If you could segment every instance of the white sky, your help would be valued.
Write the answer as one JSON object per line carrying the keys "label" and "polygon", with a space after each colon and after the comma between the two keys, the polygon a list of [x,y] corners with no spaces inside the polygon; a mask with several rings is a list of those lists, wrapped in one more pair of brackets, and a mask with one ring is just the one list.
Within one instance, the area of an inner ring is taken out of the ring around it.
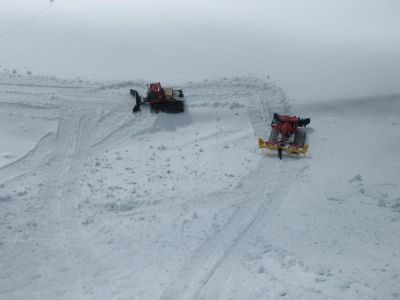
{"label": "white sky", "polygon": [[50,4],[49,0],[0,0],[0,65],[4,68],[65,77],[76,77],[115,80],[140,79],[174,82],[253,74],[259,77],[270,75],[275,82],[286,89],[289,95],[296,99],[312,98],[317,99],[397,93],[400,89],[400,0],[309,0],[305,1],[283,0],[145,0],[56,0],[42,15],[13,31]]}

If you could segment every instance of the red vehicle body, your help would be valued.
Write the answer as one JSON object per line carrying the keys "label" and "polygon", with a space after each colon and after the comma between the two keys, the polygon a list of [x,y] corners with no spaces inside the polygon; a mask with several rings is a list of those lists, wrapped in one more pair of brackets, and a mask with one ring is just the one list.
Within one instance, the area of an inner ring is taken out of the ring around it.
{"label": "red vehicle body", "polygon": [[133,109],[133,113],[140,111],[141,105],[149,105],[151,112],[157,112],[161,111],[168,112],[184,112],[184,96],[182,90],[178,90],[171,88],[165,88],[161,86],[161,83],[157,82],[148,84],[147,96],[143,98],[139,94],[136,90],[131,89],[130,94],[134,96],[136,100],[136,104]]}
{"label": "red vehicle body", "polygon": [[157,83],[152,83],[148,85],[148,88],[147,99],[150,104],[159,103],[165,101],[166,101],[165,89],[163,88],[162,87],[160,83],[159,82]]}
{"label": "red vehicle body", "polygon": [[278,155],[281,160],[282,156],[282,152],[287,152],[297,154],[305,154],[308,149],[308,144],[305,143],[306,139],[306,132],[299,127],[306,127],[310,122],[310,118],[300,118],[296,116],[284,115],[280,115],[275,112],[271,125],[271,131],[270,136],[268,141],[265,141],[260,138],[259,141],[259,147],[268,149],[278,151]]}

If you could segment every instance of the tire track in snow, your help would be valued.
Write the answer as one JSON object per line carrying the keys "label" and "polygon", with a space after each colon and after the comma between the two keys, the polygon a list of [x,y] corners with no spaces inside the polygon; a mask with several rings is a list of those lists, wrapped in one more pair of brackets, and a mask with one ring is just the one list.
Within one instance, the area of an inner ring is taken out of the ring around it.
{"label": "tire track in snow", "polygon": [[0,107],[4,107],[8,110],[11,109],[15,109],[22,110],[22,109],[26,110],[30,110],[38,112],[43,113],[43,110],[47,110],[52,111],[58,109],[58,106],[50,103],[31,102],[23,101],[25,102],[18,101],[14,101],[10,99],[6,99],[2,98],[2,100],[9,100],[7,101],[0,101]]}
{"label": "tire track in snow", "polygon": [[[95,107],[91,104],[87,103],[85,107],[69,107],[66,112],[67,116],[61,119],[61,124],[67,124],[67,133],[57,137],[61,144],[60,148],[65,150],[63,155],[65,166],[63,178],[64,185],[59,190],[60,195],[58,198],[57,211],[58,219],[63,220],[59,225],[59,242],[63,248],[70,263],[75,269],[75,273],[78,286],[79,297],[83,299],[99,299],[106,293],[114,294],[114,284],[109,285],[107,290],[103,290],[103,285],[98,282],[97,275],[100,269],[106,269],[106,265],[103,264],[103,258],[90,243],[90,239],[88,236],[82,223],[82,212],[79,208],[79,203],[81,199],[80,188],[84,183],[82,183],[85,173],[85,167],[92,157],[98,153],[107,149],[116,142],[128,137],[131,127],[127,122],[130,118],[123,120],[123,125],[120,132],[112,128],[112,135],[107,134],[101,138],[101,142],[94,147],[93,144],[93,137],[98,133],[103,134],[104,127],[99,126],[98,121],[102,119],[101,114],[101,109]],[[116,118],[121,119],[121,116],[117,114]],[[73,118],[69,119],[68,114]]]}
{"label": "tire track in snow", "polygon": [[[244,178],[236,189],[232,192],[214,195],[217,201],[221,196],[233,202],[240,203],[233,214],[220,231],[209,237],[195,252],[182,269],[178,276],[164,292],[161,296],[162,300],[173,299],[216,299],[222,290],[222,286],[245,252],[249,243],[266,227],[275,213],[283,203],[290,186],[294,178],[293,170],[282,168],[282,161],[262,158],[258,170]],[[249,107],[249,119],[254,129],[255,135],[260,135],[266,126],[265,119],[275,111],[286,111],[288,107],[287,98],[281,98],[277,104],[272,96],[272,100],[261,99],[260,103],[254,103],[255,107]]]}
{"label": "tire track in snow", "polygon": [[263,171],[268,169],[262,167],[269,165],[265,162],[261,163],[261,172],[256,175],[269,180],[270,180],[265,190],[266,194],[259,196],[264,196],[264,200],[258,205],[258,211],[251,220],[249,224],[241,235],[237,237],[236,241],[230,248],[227,255],[220,260],[211,273],[207,281],[202,284],[197,290],[192,299],[218,299],[225,290],[223,286],[227,283],[227,278],[234,272],[238,265],[243,260],[249,245],[255,241],[260,233],[267,227],[271,220],[284,202],[291,185],[294,179],[295,175],[292,169],[281,168],[281,161],[275,163],[272,173]]}
{"label": "tire track in snow", "polygon": [[[209,297],[204,297],[203,288],[207,294],[206,286],[213,284],[218,289],[231,271],[237,260],[246,248],[246,242],[255,238],[258,232],[264,228],[282,203],[285,194],[287,181],[282,181],[291,173],[280,169],[280,163],[274,159],[261,163],[257,172],[252,174],[242,181],[237,189],[232,192],[214,196],[217,198],[222,197],[229,198],[233,203],[236,199],[240,202],[232,216],[220,230],[206,240],[195,252],[183,268],[178,276],[164,293],[160,299],[194,299],[203,297],[212,299],[216,296],[212,288]],[[271,171],[275,179],[267,184],[266,179],[271,177]],[[272,189],[272,194],[265,193]]]}
{"label": "tire track in snow", "polygon": [[[53,228],[50,234],[54,240],[50,242],[51,256],[61,252],[64,259],[59,259],[65,271],[65,275],[73,286],[69,291],[73,298],[86,299],[91,298],[95,299],[99,297],[97,290],[101,285],[94,283],[93,269],[89,262],[100,258],[91,246],[84,230],[78,206],[79,198],[79,183],[84,172],[84,165],[92,153],[89,152],[91,141],[91,135],[95,129],[96,110],[89,106],[79,107],[69,103],[61,108],[59,124],[56,136],[55,148],[50,162],[48,178],[41,196],[45,201],[49,201],[49,206],[44,217],[49,219]],[[54,270],[48,270],[49,278]]]}
{"label": "tire track in snow", "polygon": [[[71,159],[67,166],[68,170],[65,176],[65,184],[61,191],[61,196],[59,199],[57,213],[60,219],[65,221],[60,223],[62,241],[64,250],[67,254],[69,259],[74,266],[78,273],[81,292],[83,292],[83,298],[87,298],[89,295],[93,295],[93,284],[90,278],[90,273],[86,266],[86,262],[82,261],[82,252],[78,253],[74,248],[78,243],[72,241],[79,239],[81,240],[79,245],[85,244],[86,246],[84,235],[82,231],[82,226],[78,226],[79,217],[76,213],[77,207],[77,200],[72,193],[74,189],[78,188],[73,184],[78,178],[80,174],[79,166],[81,168],[82,160],[82,152],[85,151],[82,145],[83,143],[83,139],[89,136],[82,136],[83,128],[86,124],[88,116],[87,114],[81,114],[76,121],[77,125],[75,130],[70,132],[73,136],[69,136],[67,141],[73,145],[71,153]],[[86,249],[87,248],[82,246],[80,250]]]}
{"label": "tire track in snow", "polygon": [[[96,281],[98,270],[107,268],[103,264],[101,254],[94,249],[89,242],[90,238],[88,237],[82,224],[82,213],[79,209],[80,191],[79,185],[85,173],[85,166],[95,155],[132,136],[140,134],[143,130],[139,129],[135,131],[135,126],[139,125],[137,122],[132,122],[132,116],[129,111],[123,116],[115,108],[106,113],[106,118],[110,118],[111,122],[106,131],[103,125],[105,120],[101,115],[101,108],[95,106],[95,103],[87,103],[82,107],[76,106],[80,104],[71,101],[60,117],[60,129],[57,134],[56,157],[64,166],[61,170],[61,180],[64,185],[55,190],[57,202],[55,209],[59,220],[58,229],[59,234],[58,243],[63,249],[65,256],[75,271],[76,289],[81,299],[97,299],[106,293],[114,294],[114,285],[109,285],[107,290],[102,291],[103,285]],[[146,124],[151,123],[155,120],[147,115],[140,119],[142,129]]]}
{"label": "tire track in snow", "polygon": [[[80,124],[79,119],[81,116],[73,113],[69,113],[64,108],[60,113],[60,118],[56,136],[55,147],[51,159],[48,172],[48,176],[41,194],[41,198],[46,202],[48,206],[41,218],[48,219],[50,226],[50,231],[48,240],[50,251],[50,255],[55,257],[56,263],[62,265],[64,276],[68,281],[70,285],[70,289],[73,289],[74,297],[78,297],[77,292],[81,298],[83,298],[81,284],[83,280],[83,275],[73,258],[67,244],[67,238],[65,232],[65,221],[62,216],[61,208],[64,190],[68,185],[68,180],[71,170],[71,162],[74,158],[74,149],[76,142],[75,136]],[[49,278],[51,278],[54,266],[49,266],[48,271]]]}
{"label": "tire track in snow", "polygon": [[[110,108],[110,103],[102,104],[100,117],[96,120],[96,124],[94,129],[93,140],[91,146],[91,151],[97,153],[113,146],[117,145],[126,138],[131,138],[134,136],[139,136],[143,134],[149,133],[154,131],[154,125],[157,118],[150,114],[145,113],[133,114],[129,110],[121,110],[121,107],[128,103],[121,103]],[[101,134],[100,136],[96,136],[97,132]]]}

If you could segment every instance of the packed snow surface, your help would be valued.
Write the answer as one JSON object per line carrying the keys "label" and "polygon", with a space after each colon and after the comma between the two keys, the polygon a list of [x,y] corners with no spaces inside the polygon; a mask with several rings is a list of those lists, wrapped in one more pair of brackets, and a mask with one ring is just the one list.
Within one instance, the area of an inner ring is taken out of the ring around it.
{"label": "packed snow surface", "polygon": [[[398,156],[400,145],[400,95],[320,102],[290,102],[282,90],[271,82],[249,77],[182,83],[179,87],[185,90],[187,110],[182,114],[152,114],[145,108],[138,114],[131,114],[133,100],[129,94],[129,87],[145,92],[145,82],[97,82],[0,73],[0,299],[395,299],[400,298],[400,163]],[[267,138],[273,112],[288,113],[312,118],[308,133],[309,153],[305,156],[284,155],[281,161],[272,153],[258,149],[257,138]]]}

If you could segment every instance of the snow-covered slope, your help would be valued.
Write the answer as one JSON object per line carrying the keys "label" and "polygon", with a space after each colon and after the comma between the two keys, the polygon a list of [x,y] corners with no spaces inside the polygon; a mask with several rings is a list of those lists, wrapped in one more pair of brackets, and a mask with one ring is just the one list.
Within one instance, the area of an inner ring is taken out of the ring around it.
{"label": "snow-covered slope", "polygon": [[[400,96],[353,99],[324,103],[308,103],[290,104],[282,90],[272,83],[250,77],[186,83],[181,85],[187,98],[187,111],[183,114],[151,114],[145,110],[133,116],[131,112],[133,102],[128,92],[130,87],[145,91],[145,82],[96,82],[70,81],[44,77],[1,74],[0,85],[1,142],[0,197],[0,298],[9,299],[290,299],[387,299],[399,297],[400,260],[397,253],[400,243],[400,187],[398,183],[400,165],[397,160]],[[257,148],[257,138],[267,136],[271,114],[276,111],[311,117],[311,126],[308,130],[310,151],[306,157],[285,156],[280,162],[274,154],[262,152]]]}

